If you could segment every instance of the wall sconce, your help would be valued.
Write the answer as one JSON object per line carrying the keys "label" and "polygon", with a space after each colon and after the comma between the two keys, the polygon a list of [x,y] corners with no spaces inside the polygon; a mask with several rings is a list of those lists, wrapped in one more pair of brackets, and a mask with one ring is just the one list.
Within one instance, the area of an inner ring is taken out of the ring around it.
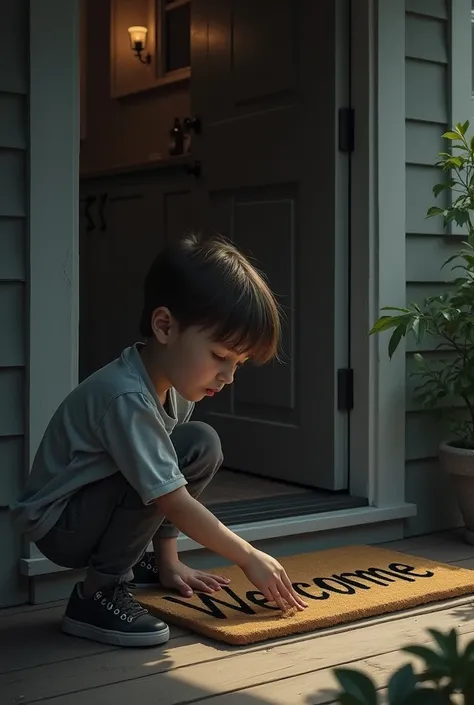
{"label": "wall sconce", "polygon": [[133,26],[128,28],[130,40],[130,45],[132,50],[141,63],[146,64],[150,64],[151,58],[150,54],[148,52],[143,58],[142,54],[146,48],[147,34],[148,31],[146,27],[142,26]]}

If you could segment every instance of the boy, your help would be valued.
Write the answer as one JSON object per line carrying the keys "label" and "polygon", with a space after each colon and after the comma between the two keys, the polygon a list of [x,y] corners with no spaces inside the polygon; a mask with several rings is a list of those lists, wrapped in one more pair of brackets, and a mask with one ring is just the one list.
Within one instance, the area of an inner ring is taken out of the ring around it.
{"label": "boy", "polygon": [[227,384],[231,384],[236,368],[249,358],[262,364],[276,355],[279,338],[279,312],[274,297],[262,277],[233,245],[220,240],[199,241],[190,237],[160,253],[146,276],[140,332],[146,341],[125,349],[120,357],[86,379],[68,395],[51,420],[37,452],[23,499],[13,509],[21,529],[51,561],[68,568],[87,568],[85,580],[74,587],[62,623],[62,629],[69,634],[115,645],[140,646],[164,643],[169,637],[168,626],[147,612],[128,590],[151,539],[156,553],[156,575],[162,587],[179,589],[183,595],[191,596],[194,589],[211,592],[226,584],[225,578],[190,569],[179,561],[177,550],[178,530],[237,565],[269,601],[274,601],[283,611],[288,606],[303,610],[306,605],[296,593],[282,566],[273,558],[257,550],[218,521],[197,499],[223,461],[218,436],[208,424],[189,421],[195,402],[219,392]]}

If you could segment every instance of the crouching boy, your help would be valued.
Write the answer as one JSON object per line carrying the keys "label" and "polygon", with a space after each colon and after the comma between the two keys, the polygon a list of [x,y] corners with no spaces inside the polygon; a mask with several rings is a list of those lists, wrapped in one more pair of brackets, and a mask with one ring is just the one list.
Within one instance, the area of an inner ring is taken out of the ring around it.
{"label": "crouching boy", "polygon": [[[130,592],[130,585],[148,565],[158,584],[190,596],[194,590],[213,592],[226,583],[225,578],[189,568],[178,560],[177,537],[180,531],[238,566],[264,596],[284,610],[289,606],[304,610],[305,604],[294,590],[284,569],[275,559],[251,546],[222,524],[197,498],[221,466],[222,454],[218,436],[208,424],[190,420],[195,402],[218,393],[233,380],[236,369],[249,359],[261,364],[276,356],[280,331],[278,306],[264,279],[233,245],[221,240],[186,239],[159,254],[146,277],[140,331],[144,341],[124,350],[121,356],[80,383],[60,405],[48,426],[34,460],[24,496],[12,509],[20,528],[50,560],[66,568],[87,568],[85,580],[75,586],[63,617],[62,629],[69,634],[121,646],[140,646],[164,643],[170,637],[167,625],[147,612]],[[143,557],[151,540],[154,544],[156,565]]]}

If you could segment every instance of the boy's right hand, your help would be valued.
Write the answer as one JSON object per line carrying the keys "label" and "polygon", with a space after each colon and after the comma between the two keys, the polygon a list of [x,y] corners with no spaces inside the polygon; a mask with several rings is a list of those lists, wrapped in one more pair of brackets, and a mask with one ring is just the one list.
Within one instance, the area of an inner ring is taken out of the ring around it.
{"label": "boy's right hand", "polygon": [[295,591],[284,569],[279,562],[272,557],[256,549],[219,521],[208,509],[189,494],[184,486],[166,495],[158,497],[155,501],[160,511],[172,523],[185,534],[195,541],[224,557],[232,563],[238,564],[247,577],[265,597],[268,602],[274,602],[285,613],[289,606],[301,610],[308,606]]}
{"label": "boy's right hand", "polygon": [[247,558],[240,566],[247,577],[264,595],[268,602],[275,602],[282,612],[286,612],[289,607],[294,607],[299,610],[303,610],[308,606],[295,591],[285,570],[277,560],[261,551],[254,549]]}

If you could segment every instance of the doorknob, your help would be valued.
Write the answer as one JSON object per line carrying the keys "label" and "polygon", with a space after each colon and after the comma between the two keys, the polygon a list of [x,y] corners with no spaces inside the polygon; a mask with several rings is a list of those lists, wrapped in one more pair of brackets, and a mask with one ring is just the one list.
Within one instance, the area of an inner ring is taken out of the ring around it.
{"label": "doorknob", "polygon": [[201,162],[199,161],[195,161],[193,162],[195,163],[186,165],[186,172],[191,175],[198,179],[201,175]]}

